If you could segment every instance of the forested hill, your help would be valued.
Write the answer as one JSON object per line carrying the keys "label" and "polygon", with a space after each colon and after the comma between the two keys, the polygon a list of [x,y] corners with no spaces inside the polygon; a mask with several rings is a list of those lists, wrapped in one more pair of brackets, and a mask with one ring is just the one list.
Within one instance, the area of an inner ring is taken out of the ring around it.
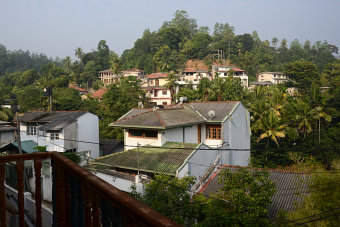
{"label": "forested hill", "polygon": [[174,18],[170,21],[164,22],[162,27],[156,31],[145,30],[142,37],[136,41],[133,48],[124,51],[121,57],[123,69],[136,68],[143,69],[147,72],[176,70],[184,64],[185,60],[195,58],[204,59],[209,64],[216,50],[223,50],[230,63],[247,70],[248,75],[254,76],[258,71],[282,71],[285,63],[303,59],[314,62],[321,72],[325,65],[335,59],[333,54],[338,54],[338,47],[327,43],[327,41],[321,42],[319,41],[313,44],[309,40],[302,43],[296,39],[289,44],[286,39],[278,40],[273,33],[273,40],[261,40],[256,31],[251,32],[244,34],[236,35],[233,27],[226,23],[216,23],[212,31],[207,27],[199,27],[195,19],[189,17],[185,11],[176,11]]}
{"label": "forested hill", "polygon": [[11,51],[7,50],[5,46],[1,44],[0,45],[0,76],[1,76],[7,73],[12,73],[18,71],[25,71],[31,69],[41,70],[41,66],[53,61],[50,59],[44,54],[31,53],[28,51],[19,50],[15,51]]}

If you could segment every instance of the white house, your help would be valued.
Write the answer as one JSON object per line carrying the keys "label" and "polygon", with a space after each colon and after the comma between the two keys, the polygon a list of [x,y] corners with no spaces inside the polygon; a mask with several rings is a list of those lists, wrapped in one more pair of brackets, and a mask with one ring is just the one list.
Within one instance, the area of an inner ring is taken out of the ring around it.
{"label": "white house", "polygon": [[199,83],[202,78],[207,78],[211,81],[211,77],[209,72],[208,67],[202,60],[195,59],[193,60],[188,60],[186,63],[185,68],[180,76],[180,78],[177,82],[179,86],[184,85],[186,85],[190,83],[192,84],[194,89],[196,89]]}
{"label": "white house", "polygon": [[20,135],[22,141],[32,140],[36,142],[38,146],[46,146],[46,151],[71,152],[77,152],[90,151],[91,158],[95,158],[99,157],[99,121],[98,116],[88,112],[74,111],[58,111],[50,113],[48,112],[39,111],[26,113],[23,116],[19,117],[20,127]]}
{"label": "white house", "polygon": [[144,76],[146,77],[146,83],[142,84],[141,88],[147,92],[146,96],[150,99],[150,103],[154,105],[171,105],[171,101],[172,99],[170,89],[166,88],[165,85],[167,82],[167,78],[169,73],[153,73],[149,75]]}
{"label": "white house", "polygon": [[231,71],[232,69],[233,73],[232,76],[235,77],[240,78],[242,86],[248,88],[248,77],[246,71],[233,66],[223,65],[212,65],[212,74],[215,79],[216,74],[217,75],[220,77],[227,77],[230,70]]}
{"label": "white house", "polygon": [[220,147],[224,146],[230,148],[239,148],[250,149],[250,132],[249,113],[244,106],[239,101],[234,102],[195,102],[183,105],[178,105],[163,109],[154,109],[150,108],[138,109],[133,109],[119,119],[115,122],[109,125],[113,127],[119,127],[124,129],[124,142],[126,149],[134,148],[138,144],[143,146],[148,145],[157,146],[161,146],[168,141],[172,142],[193,143],[203,143],[211,147]]}
{"label": "white house", "polygon": [[[179,177],[194,176],[197,180],[197,185],[202,184],[206,178],[210,176],[218,165],[232,165],[247,166],[250,158],[250,128],[249,113],[240,102],[196,102],[160,109],[133,109],[109,126],[124,128],[124,135],[125,151],[96,159],[92,162],[91,167],[95,174],[124,191],[129,191],[131,184],[135,184],[140,192],[144,181],[151,178],[156,172]],[[125,173],[125,177],[120,176],[118,181],[117,174]],[[136,179],[130,176],[136,174]]]}
{"label": "white house", "polygon": [[260,82],[271,82],[273,84],[277,84],[284,83],[289,81],[289,78],[281,72],[262,72],[257,75],[257,81]]}

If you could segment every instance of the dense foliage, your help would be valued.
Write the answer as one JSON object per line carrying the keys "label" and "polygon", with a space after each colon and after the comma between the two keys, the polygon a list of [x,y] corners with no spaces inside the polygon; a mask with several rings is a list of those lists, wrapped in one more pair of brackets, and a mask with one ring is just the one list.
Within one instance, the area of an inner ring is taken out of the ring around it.
{"label": "dense foliage", "polygon": [[174,220],[180,224],[188,226],[236,226],[264,226],[268,225],[267,208],[271,201],[271,197],[275,191],[275,185],[269,180],[267,171],[252,171],[240,168],[232,172],[228,170],[223,170],[220,175],[219,180],[222,189],[216,194],[213,194],[208,197],[196,194],[192,199],[192,192],[189,190],[196,181],[191,177],[178,178],[164,175],[156,175],[154,180],[147,184],[144,197],[133,190],[132,194],[147,205]]}

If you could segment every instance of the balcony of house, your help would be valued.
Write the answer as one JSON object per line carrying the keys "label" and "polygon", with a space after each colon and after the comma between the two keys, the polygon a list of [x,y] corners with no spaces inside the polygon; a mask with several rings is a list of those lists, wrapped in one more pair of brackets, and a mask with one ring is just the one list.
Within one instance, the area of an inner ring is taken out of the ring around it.
{"label": "balcony of house", "polygon": [[[92,174],[58,152],[42,152],[38,153],[13,155],[4,155],[0,156],[0,226],[11,226],[8,214],[8,205],[13,202],[16,203],[17,217],[17,221],[21,227],[28,226],[101,226],[178,226],[176,223],[138,201]],[[41,177],[43,162],[50,159],[52,167],[52,193],[51,218],[45,218],[46,214],[45,209],[42,209],[42,191],[46,189],[42,187]],[[29,176],[25,170],[25,162],[32,161],[34,169],[30,175],[34,175],[35,183],[35,188],[40,188],[43,190],[35,190],[33,204],[27,209],[27,204],[25,188],[26,181]],[[16,190],[17,194],[15,198],[8,195],[8,186],[5,180],[7,172],[6,167],[10,162],[16,171]]]}

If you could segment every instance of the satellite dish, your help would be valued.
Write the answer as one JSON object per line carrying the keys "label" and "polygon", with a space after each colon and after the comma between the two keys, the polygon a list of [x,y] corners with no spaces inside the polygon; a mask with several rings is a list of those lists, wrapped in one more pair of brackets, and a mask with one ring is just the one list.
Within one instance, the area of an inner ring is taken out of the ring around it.
{"label": "satellite dish", "polygon": [[208,115],[210,118],[211,120],[214,116],[215,118],[215,111],[214,110],[210,110],[208,113]]}

